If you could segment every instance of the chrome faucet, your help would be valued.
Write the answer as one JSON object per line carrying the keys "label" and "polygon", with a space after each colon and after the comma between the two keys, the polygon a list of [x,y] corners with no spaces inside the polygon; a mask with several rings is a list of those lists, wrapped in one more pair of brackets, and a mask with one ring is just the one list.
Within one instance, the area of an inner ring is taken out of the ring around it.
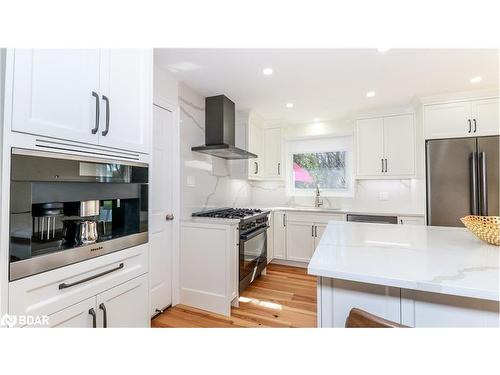
{"label": "chrome faucet", "polygon": [[315,207],[319,207],[323,205],[323,199],[321,199],[320,191],[318,183],[316,186],[315,201]]}

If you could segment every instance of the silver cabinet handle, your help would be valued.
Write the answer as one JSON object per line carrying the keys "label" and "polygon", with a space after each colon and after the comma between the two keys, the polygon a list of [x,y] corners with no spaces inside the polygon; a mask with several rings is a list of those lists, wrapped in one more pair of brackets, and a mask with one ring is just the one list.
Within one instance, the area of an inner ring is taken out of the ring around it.
{"label": "silver cabinet handle", "polygon": [[96,134],[99,128],[100,109],[99,102],[99,96],[96,92],[92,91],[92,96],[94,96],[96,101],[96,106],[95,113],[96,111],[95,122],[95,127],[91,130],[92,134]]}
{"label": "silver cabinet handle", "polygon": [[282,219],[283,217],[283,227],[286,227],[286,215],[284,212]]}
{"label": "silver cabinet handle", "polygon": [[107,96],[103,95],[102,98],[105,101],[106,105],[106,127],[104,131],[102,133],[103,137],[107,135],[109,131],[110,115],[110,110],[109,99]]}
{"label": "silver cabinet handle", "polygon": [[174,215],[172,214],[167,214],[165,218],[167,222],[168,221],[174,220]]}
{"label": "silver cabinet handle", "polygon": [[384,170],[384,160],[382,157],[381,162],[381,171],[383,174]]}
{"label": "silver cabinet handle", "polygon": [[282,174],[281,173],[280,168],[280,164],[282,163],[278,163],[277,170],[278,168],[278,175]]}
{"label": "silver cabinet handle", "polygon": [[258,163],[256,162],[254,162],[254,166],[255,166],[254,170],[254,174],[257,174],[258,172]]}
{"label": "silver cabinet handle", "polygon": [[387,174],[388,170],[388,166],[387,159],[385,159],[385,171]]}

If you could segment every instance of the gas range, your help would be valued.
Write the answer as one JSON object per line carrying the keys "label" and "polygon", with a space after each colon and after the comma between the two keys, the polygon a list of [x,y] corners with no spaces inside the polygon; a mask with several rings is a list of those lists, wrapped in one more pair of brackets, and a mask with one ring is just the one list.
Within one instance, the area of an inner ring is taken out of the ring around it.
{"label": "gas range", "polygon": [[235,208],[221,208],[217,209],[203,211],[192,214],[192,217],[203,218],[226,219],[239,219],[241,223],[245,223],[249,222],[256,221],[261,218],[267,218],[271,211],[267,211],[259,209]]}

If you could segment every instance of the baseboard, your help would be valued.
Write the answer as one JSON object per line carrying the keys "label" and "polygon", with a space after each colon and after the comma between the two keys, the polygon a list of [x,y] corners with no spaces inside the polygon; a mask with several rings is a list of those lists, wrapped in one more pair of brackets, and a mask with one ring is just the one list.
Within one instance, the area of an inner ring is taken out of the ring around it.
{"label": "baseboard", "polygon": [[278,259],[274,259],[269,263],[276,264],[290,266],[302,268],[306,268],[308,267],[308,263],[306,262],[302,262],[286,260]]}

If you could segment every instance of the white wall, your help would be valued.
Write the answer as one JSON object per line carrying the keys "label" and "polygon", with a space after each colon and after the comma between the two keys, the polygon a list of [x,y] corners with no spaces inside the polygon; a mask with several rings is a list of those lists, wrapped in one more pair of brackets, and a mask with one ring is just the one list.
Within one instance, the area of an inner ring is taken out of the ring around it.
{"label": "white wall", "polygon": [[205,144],[205,98],[186,85],[181,83],[179,87],[180,128],[181,178],[181,213],[182,219],[188,219],[192,213],[205,209],[223,207],[248,206],[252,204],[250,186],[246,180],[231,176],[231,161],[191,151],[191,147]]}

